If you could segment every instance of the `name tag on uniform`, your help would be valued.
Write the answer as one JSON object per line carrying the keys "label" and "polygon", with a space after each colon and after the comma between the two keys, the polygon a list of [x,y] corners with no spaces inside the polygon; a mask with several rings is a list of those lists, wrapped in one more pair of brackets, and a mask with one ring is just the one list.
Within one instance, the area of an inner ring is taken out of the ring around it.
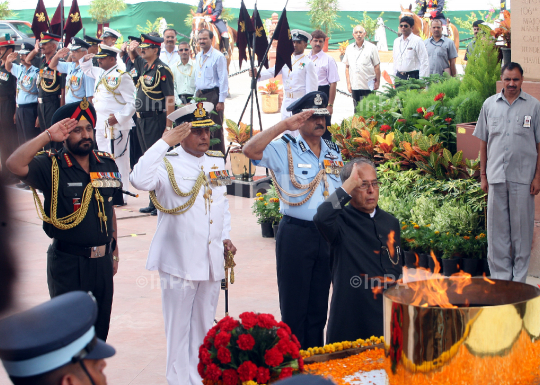
{"label": "name tag on uniform", "polygon": [[313,166],[310,164],[298,164],[298,168],[310,168]]}
{"label": "name tag on uniform", "polygon": [[71,183],[67,183],[68,187],[82,187],[83,183],[82,185],[82,182],[73,182]]}
{"label": "name tag on uniform", "polygon": [[529,128],[531,127],[531,123],[532,117],[530,116],[525,116],[524,119],[523,127],[525,128]]}

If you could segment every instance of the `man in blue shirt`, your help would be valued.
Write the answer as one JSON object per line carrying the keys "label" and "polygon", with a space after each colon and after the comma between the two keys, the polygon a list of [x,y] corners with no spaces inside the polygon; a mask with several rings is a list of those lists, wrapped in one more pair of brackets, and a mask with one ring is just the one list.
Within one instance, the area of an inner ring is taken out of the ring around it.
{"label": "man in blue shirt", "polygon": [[[25,60],[28,53],[34,50],[34,46],[28,43],[21,43],[21,51],[12,53],[6,58],[6,68],[13,76],[17,78],[17,96],[16,101],[17,105],[16,116],[16,122],[19,144],[20,145],[33,138],[41,132],[36,126],[38,115],[38,100],[37,79],[39,71],[38,68],[26,62]],[[21,60],[21,64],[12,63],[17,59],[20,54]]]}
{"label": "man in blue shirt", "polygon": [[[325,116],[329,114],[327,107],[328,100],[325,92],[313,91],[300,98],[288,107],[294,115],[253,137],[244,147],[243,152],[255,165],[269,168],[280,198],[280,210],[283,215],[276,238],[276,255],[279,298],[282,320],[290,326],[292,331],[297,337],[303,349],[310,347],[324,345],[323,331],[326,323],[329,291],[331,279],[330,246],[320,234],[312,221],[318,206],[341,185],[339,174],[343,164],[338,147],[330,141],[321,138],[325,131]],[[287,133],[279,139],[273,140],[287,130],[294,131],[298,130],[300,134],[295,138]]]}
{"label": "man in blue shirt", "polygon": [[[94,92],[94,84],[95,80],[85,75],[79,64],[79,60],[86,55],[90,45],[83,40],[75,37],[71,39],[70,48],[66,47],[59,50],[52,59],[49,65],[53,70],[58,70],[58,72],[66,74],[66,85],[65,100],[66,104],[75,103],[79,103],[85,96],[91,103]],[[65,57],[69,51],[73,62],[60,62],[60,59]]]}
{"label": "man in blue shirt", "polygon": [[[198,41],[201,51],[196,55],[195,62],[195,96],[201,98],[206,98],[206,101],[216,105],[215,111],[219,114],[210,116],[217,125],[223,126],[224,107],[224,103],[227,96],[229,87],[228,82],[227,61],[222,53],[212,47],[213,32],[203,29],[198,33]],[[220,143],[211,147],[211,150],[225,152],[223,129],[221,128],[212,132],[212,137],[220,139]]]}

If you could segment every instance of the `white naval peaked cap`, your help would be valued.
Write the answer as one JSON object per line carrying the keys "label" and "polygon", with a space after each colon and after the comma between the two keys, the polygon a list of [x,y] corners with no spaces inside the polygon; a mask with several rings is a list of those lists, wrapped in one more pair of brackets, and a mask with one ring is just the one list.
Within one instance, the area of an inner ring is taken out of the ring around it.
{"label": "white naval peaked cap", "polygon": [[299,29],[295,29],[291,31],[292,40],[303,40],[307,42],[311,41],[313,39],[312,38],[311,34]]}
{"label": "white naval peaked cap", "polygon": [[179,124],[184,122],[188,122],[192,123],[193,127],[208,127],[216,125],[210,118],[210,113],[214,108],[213,103],[207,102],[198,102],[196,103],[192,103],[182,107],[176,110],[172,113],[167,116],[168,119]]}
{"label": "white naval peaked cap", "polygon": [[109,46],[105,44],[101,43],[99,45],[100,51],[104,52],[111,51],[118,53],[119,54],[123,52],[115,46]]}
{"label": "white naval peaked cap", "polygon": [[108,27],[104,27],[103,30],[102,38],[106,37],[111,36],[111,35],[116,37],[119,38],[122,36],[119,32]]}

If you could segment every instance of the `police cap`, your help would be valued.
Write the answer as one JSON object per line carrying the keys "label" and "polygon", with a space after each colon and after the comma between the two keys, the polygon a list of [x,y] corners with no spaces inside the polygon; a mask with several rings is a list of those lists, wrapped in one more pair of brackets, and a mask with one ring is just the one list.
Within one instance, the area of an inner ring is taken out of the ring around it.
{"label": "police cap", "polygon": [[301,112],[314,110],[314,115],[331,115],[327,109],[328,103],[328,99],[327,95],[323,92],[318,91],[314,91],[305,95],[291,104],[287,107],[287,111],[291,111],[293,115]]}

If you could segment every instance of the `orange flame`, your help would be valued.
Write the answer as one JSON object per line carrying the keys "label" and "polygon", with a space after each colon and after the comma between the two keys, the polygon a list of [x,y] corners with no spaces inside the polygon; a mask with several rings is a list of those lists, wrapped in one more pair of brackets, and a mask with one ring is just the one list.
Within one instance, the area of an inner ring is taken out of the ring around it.
{"label": "orange flame", "polygon": [[491,280],[488,278],[487,277],[484,271],[483,275],[483,279],[487,282],[493,285],[494,284],[496,283],[492,280]]}
{"label": "orange flame", "polygon": [[392,229],[388,235],[387,246],[392,260],[394,259],[395,251],[394,245],[395,243],[395,233]]}

